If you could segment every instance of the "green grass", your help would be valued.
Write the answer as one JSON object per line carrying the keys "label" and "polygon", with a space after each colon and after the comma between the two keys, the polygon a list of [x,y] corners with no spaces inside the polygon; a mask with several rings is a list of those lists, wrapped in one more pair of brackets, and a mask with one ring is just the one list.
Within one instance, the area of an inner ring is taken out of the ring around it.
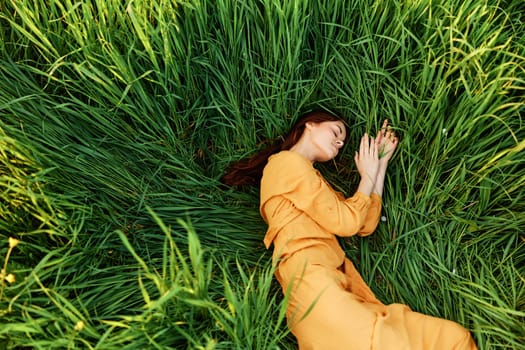
{"label": "green grass", "polygon": [[15,274],[17,281],[0,283],[0,349],[296,349],[294,338],[288,334],[283,312],[286,302],[272,276],[271,257],[262,244],[265,226],[258,213],[258,189],[240,191],[224,188],[218,181],[229,163],[257,151],[264,140],[280,137],[301,112],[320,107],[336,112],[347,119],[349,143],[336,163],[324,164],[319,167],[335,186],[349,195],[356,189],[357,174],[353,165],[353,152],[362,133],[375,131],[384,118],[389,118],[402,140],[393,159],[384,195],[384,220],[370,238],[349,238],[341,242],[382,302],[404,302],[417,311],[454,320],[472,331],[480,349],[519,349],[525,343],[525,7],[521,1],[25,1],[0,2],[0,256],[7,258],[9,236],[22,241],[11,250],[5,272]]}

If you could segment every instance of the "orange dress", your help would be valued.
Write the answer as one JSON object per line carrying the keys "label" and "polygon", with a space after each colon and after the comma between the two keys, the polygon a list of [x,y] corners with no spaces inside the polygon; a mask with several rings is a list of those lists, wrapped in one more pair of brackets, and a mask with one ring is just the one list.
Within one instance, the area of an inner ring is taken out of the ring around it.
{"label": "orange dress", "polygon": [[354,349],[395,350],[422,350],[477,349],[468,331],[457,323],[411,311],[408,306],[401,304],[384,305],[374,295],[339,245],[336,236],[367,235],[372,233],[378,224],[381,208],[381,198],[373,193],[370,197],[359,192],[347,199],[333,189],[307,159],[292,151],[283,151],[270,157],[261,181],[261,195],[260,212],[268,227],[264,242],[267,248],[274,244],[273,259],[278,266],[275,275],[288,299],[287,316],[289,327],[297,339],[300,350],[350,350]]}

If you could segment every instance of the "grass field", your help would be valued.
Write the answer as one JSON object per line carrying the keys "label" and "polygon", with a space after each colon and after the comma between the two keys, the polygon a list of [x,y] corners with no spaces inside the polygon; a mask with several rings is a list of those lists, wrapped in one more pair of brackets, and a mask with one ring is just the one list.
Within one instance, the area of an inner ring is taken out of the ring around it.
{"label": "grass field", "polygon": [[283,298],[272,275],[271,256],[261,243],[266,228],[258,213],[258,189],[227,189],[218,181],[229,163],[253,153],[269,139],[280,137],[301,113],[320,107],[342,115],[349,125],[349,141],[336,163],[322,164],[321,171],[341,191],[351,196],[358,182],[352,155],[363,132],[374,132],[385,117],[390,119],[401,139],[388,175],[384,198],[384,220],[370,238],[352,238],[340,241],[378,297],[385,303],[401,302],[418,311],[454,320],[471,330],[481,349],[525,349],[525,3],[521,0],[406,0],[278,0],[99,0],[83,1],[5,0],[0,2],[0,293],[0,349],[296,349],[295,339],[287,332]]}

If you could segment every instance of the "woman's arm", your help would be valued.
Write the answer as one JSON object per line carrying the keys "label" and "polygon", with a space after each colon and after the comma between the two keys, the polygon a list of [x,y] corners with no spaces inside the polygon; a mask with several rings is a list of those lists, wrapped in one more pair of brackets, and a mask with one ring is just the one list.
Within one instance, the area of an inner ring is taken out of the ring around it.
{"label": "woman's arm", "polygon": [[391,158],[398,144],[398,139],[388,124],[388,120],[384,120],[382,128],[375,139],[379,153],[379,164],[377,174],[375,180],[371,198],[372,199],[372,203],[368,211],[364,226],[359,233],[360,236],[366,236],[372,233],[375,229],[379,221],[381,206],[381,199],[384,186],[384,182],[389,161]]}
{"label": "woman's arm", "polygon": [[357,192],[350,198],[346,198],[332,189],[317,170],[313,168],[312,164],[300,155],[290,151],[286,151],[271,157],[265,169],[261,184],[261,213],[267,222],[269,217],[279,213],[265,213],[265,203],[275,196],[280,196],[290,201],[298,209],[307,215],[326,231],[342,236],[350,236],[359,232],[363,226],[372,201],[369,194]]}

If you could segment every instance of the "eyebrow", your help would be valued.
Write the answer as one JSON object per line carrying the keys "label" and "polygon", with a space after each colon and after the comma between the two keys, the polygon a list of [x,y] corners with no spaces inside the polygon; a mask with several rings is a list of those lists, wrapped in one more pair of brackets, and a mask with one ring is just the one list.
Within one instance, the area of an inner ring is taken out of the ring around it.
{"label": "eyebrow", "polygon": [[344,134],[343,133],[342,129],[340,125],[337,125],[338,129],[339,127],[340,135]]}

